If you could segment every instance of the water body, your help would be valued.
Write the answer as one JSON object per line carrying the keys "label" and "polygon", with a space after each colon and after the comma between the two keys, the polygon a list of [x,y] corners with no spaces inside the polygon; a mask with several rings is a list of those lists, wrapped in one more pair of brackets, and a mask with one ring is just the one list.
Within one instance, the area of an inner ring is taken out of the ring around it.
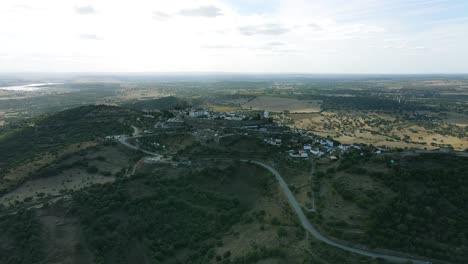
{"label": "water body", "polygon": [[0,87],[0,90],[17,91],[33,91],[41,89],[41,87],[46,86],[48,86],[61,84],[63,83],[39,83],[35,84],[30,84],[18,86],[14,86]]}

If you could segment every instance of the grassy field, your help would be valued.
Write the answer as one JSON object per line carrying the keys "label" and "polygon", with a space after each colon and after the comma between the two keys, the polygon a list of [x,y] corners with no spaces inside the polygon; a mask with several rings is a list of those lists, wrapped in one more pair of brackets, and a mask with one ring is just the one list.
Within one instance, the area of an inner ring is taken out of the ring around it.
{"label": "grassy field", "polygon": [[13,187],[18,185],[18,183],[25,181],[29,177],[35,172],[41,168],[46,167],[52,164],[56,161],[63,157],[77,152],[97,145],[97,143],[95,142],[90,141],[77,144],[72,144],[57,152],[53,154],[49,153],[46,153],[33,159],[33,160],[23,163],[12,169],[3,176],[0,186],[0,191],[8,190]]}
{"label": "grassy field", "polygon": [[[357,143],[371,144],[378,146],[386,146],[394,148],[403,148],[436,149],[442,146],[450,145],[457,150],[465,150],[468,146],[468,135],[465,128],[467,120],[465,116],[455,113],[445,113],[442,115],[428,114],[424,112],[416,114],[395,114],[367,111],[330,111],[320,113],[308,114],[290,114],[276,118],[276,122],[284,124],[294,128],[306,130],[325,137],[330,136],[342,143],[348,144]],[[417,119],[421,116],[426,119]]]}
{"label": "grassy field", "polygon": [[230,105],[211,105],[211,104],[207,106],[207,108],[213,111],[218,112],[232,112],[237,111],[242,109],[238,106]]}
{"label": "grassy field", "polygon": [[[114,181],[116,175],[129,167],[133,164],[129,156],[124,152],[127,150],[120,146],[101,146],[97,147],[93,144],[92,146],[84,144],[88,148],[76,149],[72,152],[70,148],[59,157],[56,156],[54,160],[48,160],[47,167],[40,163],[31,163],[31,166],[22,166],[9,176],[16,176],[8,181],[15,182],[25,181],[21,185],[4,195],[0,199],[0,204],[7,205],[26,200],[31,201],[51,195],[55,196],[67,191],[76,191],[95,184],[101,184]],[[65,168],[63,169],[53,169],[55,168]],[[50,171],[58,171],[53,173]]]}

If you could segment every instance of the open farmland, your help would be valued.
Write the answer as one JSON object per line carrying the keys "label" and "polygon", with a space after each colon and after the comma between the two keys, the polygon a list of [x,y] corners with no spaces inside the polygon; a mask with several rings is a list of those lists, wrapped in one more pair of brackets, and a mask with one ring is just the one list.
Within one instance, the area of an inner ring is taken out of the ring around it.
{"label": "open farmland", "polygon": [[277,116],[277,122],[286,124],[290,127],[309,131],[322,136],[330,136],[344,144],[360,143],[397,148],[405,148],[436,149],[445,146],[450,146],[457,150],[465,150],[468,146],[468,141],[465,117],[461,114],[454,113],[434,114],[429,114],[421,112],[397,114],[395,113],[385,113],[374,111],[358,111],[360,110],[337,111],[336,110],[312,114],[289,114],[285,116]]}
{"label": "open farmland", "polygon": [[267,110],[273,112],[279,112],[288,111],[292,113],[310,113],[319,112],[321,108],[320,107],[321,102],[317,100],[302,100],[286,98],[275,97],[265,96],[260,96],[242,105],[242,108],[246,109],[257,110]]}

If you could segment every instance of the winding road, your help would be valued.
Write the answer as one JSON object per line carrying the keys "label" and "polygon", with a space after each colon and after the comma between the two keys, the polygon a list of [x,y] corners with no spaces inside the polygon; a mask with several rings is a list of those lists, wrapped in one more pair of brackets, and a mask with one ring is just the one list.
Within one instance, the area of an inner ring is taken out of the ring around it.
{"label": "winding road", "polygon": [[127,143],[127,139],[134,138],[138,138],[136,137],[123,137],[118,139],[119,143],[120,143],[125,146],[132,149],[137,150],[138,150],[145,153],[146,154],[153,156],[160,156],[160,154],[153,152],[148,151],[140,148],[131,144],[128,141]]}
{"label": "winding road", "polygon": [[313,236],[317,239],[331,246],[350,252],[374,258],[379,258],[384,259],[391,262],[400,263],[428,264],[432,263],[428,261],[414,259],[403,257],[389,255],[375,252],[368,250],[356,248],[344,245],[331,240],[320,233],[310,222],[303,212],[301,207],[293,194],[289,189],[287,184],[279,173],[275,169],[268,165],[261,162],[256,161],[240,160],[244,162],[249,162],[260,166],[270,171],[275,177],[278,182],[285,193],[287,197],[288,201],[290,205],[294,210],[300,221],[303,227]]}
{"label": "winding road", "polygon": [[[432,263],[429,261],[419,260],[406,257],[385,254],[349,246],[336,242],[322,235],[315,226],[313,226],[305,215],[300,205],[282,177],[273,167],[264,163],[257,161],[245,160],[241,160],[242,162],[246,162],[258,165],[268,170],[274,175],[287,197],[289,203],[295,212],[304,228],[313,236],[317,239],[331,246],[353,253],[374,258],[379,258],[390,262],[399,263],[428,264]],[[160,154],[147,151],[131,144],[127,142],[127,138],[117,140],[125,146],[135,150],[139,150],[147,154],[155,156]]]}

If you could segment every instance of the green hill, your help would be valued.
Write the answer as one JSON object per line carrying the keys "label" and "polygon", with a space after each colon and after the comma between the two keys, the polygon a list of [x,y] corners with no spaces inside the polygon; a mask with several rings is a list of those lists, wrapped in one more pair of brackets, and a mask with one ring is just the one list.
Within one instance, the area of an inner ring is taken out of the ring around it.
{"label": "green hill", "polygon": [[131,133],[130,121],[135,119],[140,114],[137,111],[113,106],[97,105],[98,106],[85,106],[63,111],[45,118],[33,125],[15,133],[3,138],[0,141],[0,153],[1,167],[10,167],[15,164],[26,160],[37,154],[47,151],[57,150],[61,147],[70,144],[92,140],[109,135],[124,134]]}
{"label": "green hill", "polygon": [[185,100],[174,96],[165,97],[156,99],[148,100],[136,101],[129,103],[124,104],[121,106],[133,109],[149,111],[154,110],[158,110],[183,109],[188,107],[191,105]]}

